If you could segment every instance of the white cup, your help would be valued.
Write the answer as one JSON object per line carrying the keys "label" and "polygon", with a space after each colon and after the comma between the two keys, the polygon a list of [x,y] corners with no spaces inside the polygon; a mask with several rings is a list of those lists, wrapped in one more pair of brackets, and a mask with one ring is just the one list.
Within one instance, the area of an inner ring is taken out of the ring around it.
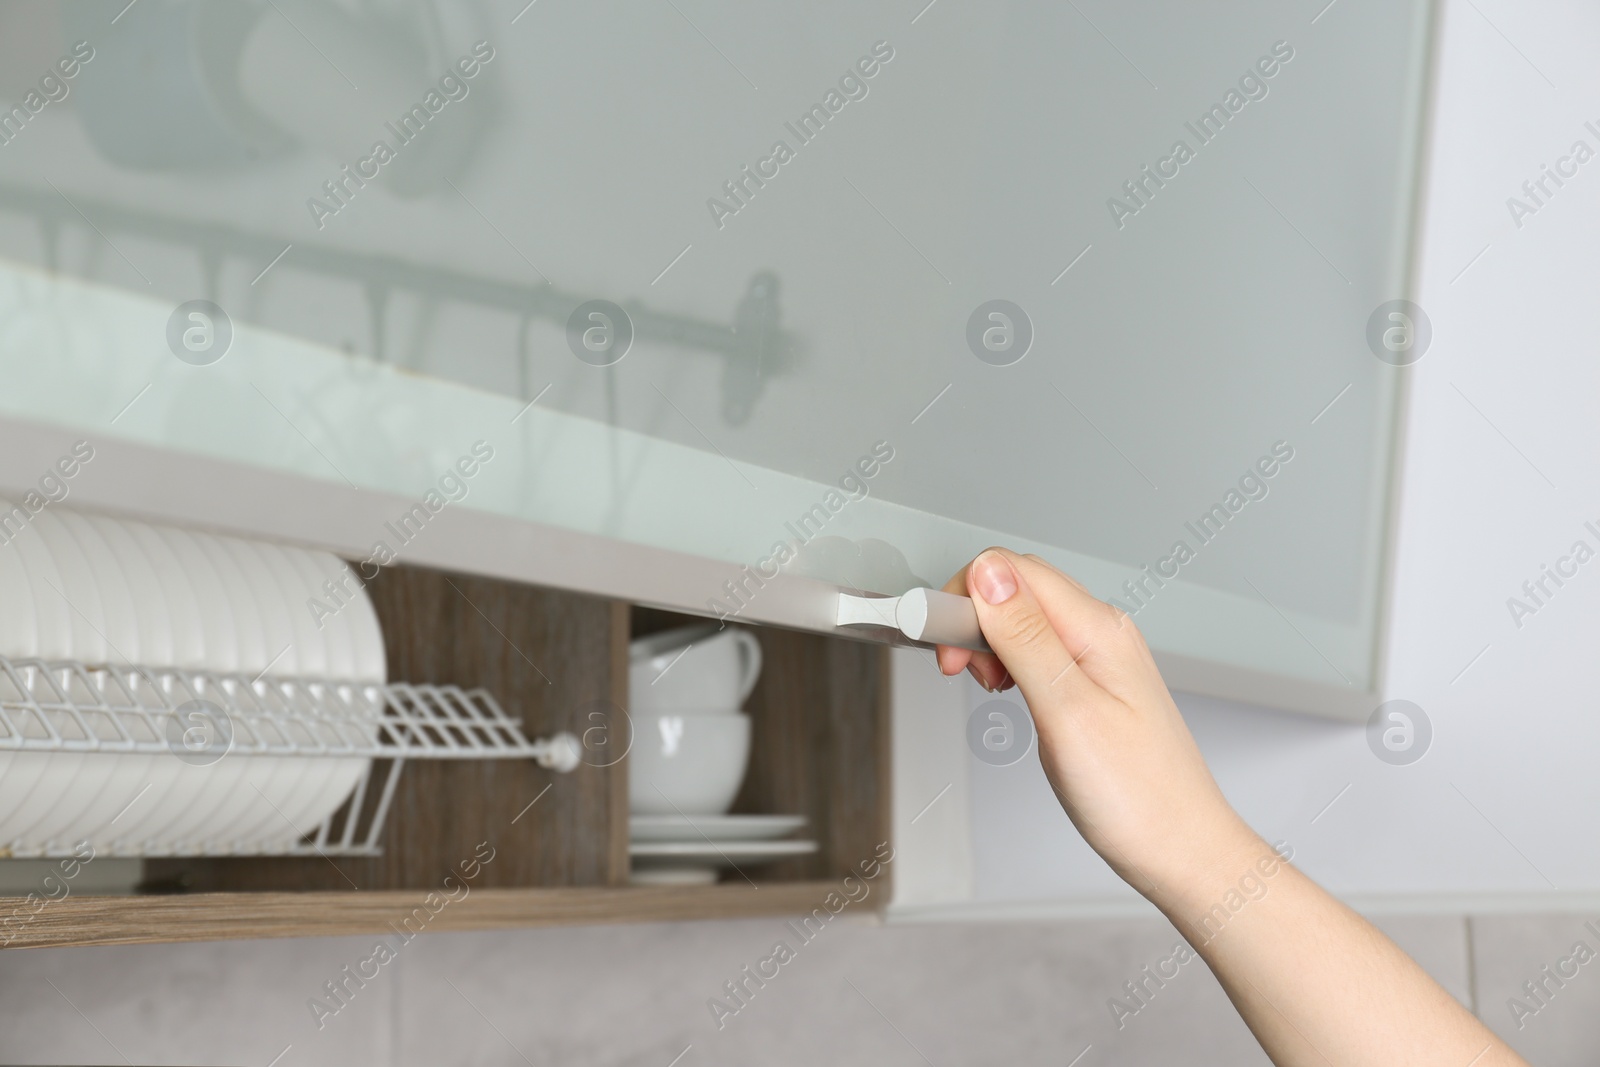
{"label": "white cup", "polygon": [[754,687],[762,666],[761,646],[755,635],[746,630],[731,628],[720,630],[702,625],[669,631],[636,640],[630,645],[630,710],[636,715],[670,711],[709,714],[738,712]]}
{"label": "white cup", "polygon": [[725,813],[732,804],[743,781],[748,762],[750,743],[750,719],[743,714],[718,712],[710,714],[632,714],[633,740],[629,755],[630,811],[635,814],[659,814],[714,815]]}

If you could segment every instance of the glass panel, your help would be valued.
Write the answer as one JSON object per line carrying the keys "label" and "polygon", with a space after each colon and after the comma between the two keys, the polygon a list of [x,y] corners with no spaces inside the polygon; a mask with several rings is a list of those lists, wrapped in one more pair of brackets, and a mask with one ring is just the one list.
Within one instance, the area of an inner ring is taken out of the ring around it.
{"label": "glass panel", "polygon": [[[460,505],[889,593],[944,578],[986,543],[1039,551],[1130,609],[1158,648],[1217,663],[1362,690],[1372,687],[1396,393],[1406,324],[1376,315],[1400,353],[1368,343],[1374,308],[1404,295],[1427,4],[1346,3],[1311,20],[1264,1],[1225,5],[819,3],[773,8],[694,0],[652,4],[229,3],[110,0],[0,8],[0,183],[0,407],[6,414],[416,497],[444,482]],[[449,473],[478,440],[495,456],[472,481]]]}

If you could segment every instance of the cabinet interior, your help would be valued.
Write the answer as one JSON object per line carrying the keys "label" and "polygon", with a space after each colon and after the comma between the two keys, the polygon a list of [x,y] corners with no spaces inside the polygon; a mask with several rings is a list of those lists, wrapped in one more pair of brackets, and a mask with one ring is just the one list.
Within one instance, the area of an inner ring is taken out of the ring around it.
{"label": "cabinet interior", "polygon": [[732,813],[804,814],[816,853],[725,872],[718,885],[671,887],[629,885],[627,757],[611,757],[593,727],[627,731],[629,638],[700,620],[616,601],[474,575],[399,565],[384,568],[368,589],[384,631],[389,679],[487,688],[530,738],[566,730],[589,739],[583,763],[564,775],[527,760],[411,760],[405,765],[384,827],[381,856],[178,858],[147,860],[138,895],[119,897],[68,897],[41,910],[12,944],[76,944],[115,941],[347,933],[386,928],[489,846],[494,858],[480,866],[464,899],[439,913],[434,929],[663,918],[703,918],[810,910],[835,883],[889,838],[888,659],[882,645],[760,627],[764,669],[746,707],[752,721],[751,760]]}

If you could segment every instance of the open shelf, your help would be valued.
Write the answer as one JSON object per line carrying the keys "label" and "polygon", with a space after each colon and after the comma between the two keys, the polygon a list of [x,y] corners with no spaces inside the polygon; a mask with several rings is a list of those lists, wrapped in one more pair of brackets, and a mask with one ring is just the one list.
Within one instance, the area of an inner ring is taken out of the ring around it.
{"label": "open shelf", "polygon": [[[888,662],[883,646],[776,629],[758,629],[765,666],[746,707],[752,719],[752,757],[733,813],[802,814],[817,852],[733,873],[717,885],[674,887],[629,885],[627,759],[608,756],[605,730],[627,730],[629,638],[696,619],[493,578],[402,565],[387,568],[367,587],[383,628],[389,676],[415,683],[487,691],[530,738],[568,731],[587,740],[584,763],[562,775],[528,759],[408,760],[372,855],[192,856],[146,859],[140,893],[126,896],[73,895],[44,902],[0,897],[0,916],[27,914],[0,929],[0,943],[16,947],[395,932],[420,907],[429,931],[560,924],[705,919],[809,913],[889,838]],[[870,908],[888,901],[888,867],[873,882]]]}
{"label": "open shelf", "polygon": [[[752,721],[751,762],[731,814],[799,814],[808,820],[802,836],[816,839],[819,851],[752,869],[747,875],[757,883],[838,878],[872,857],[879,844],[888,840],[888,790],[889,776],[887,651],[883,646],[767,627],[754,630],[762,647],[764,669],[745,706]],[[630,614],[635,637],[699,620],[664,612],[635,608]],[[744,881],[742,874],[727,872],[723,881]]]}

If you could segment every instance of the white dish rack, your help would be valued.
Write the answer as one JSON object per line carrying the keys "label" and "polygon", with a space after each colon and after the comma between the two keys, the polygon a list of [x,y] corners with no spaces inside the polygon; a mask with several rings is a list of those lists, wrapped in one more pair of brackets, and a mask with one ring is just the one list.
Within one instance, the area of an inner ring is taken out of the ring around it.
{"label": "white dish rack", "polygon": [[[239,856],[244,855],[377,856],[383,828],[403,765],[412,759],[531,759],[552,770],[568,772],[581,762],[579,739],[567,732],[531,742],[487,691],[456,686],[251,676],[185,669],[89,665],[79,661],[0,657],[0,760],[8,753],[85,754],[158,757],[214,764],[237,759],[305,758],[367,761],[348,799],[310,833],[270,839],[151,843],[111,835],[105,851],[124,856]],[[0,843],[0,857],[48,857],[72,855],[73,840]],[[197,749],[188,743],[198,710],[213,732]]]}

